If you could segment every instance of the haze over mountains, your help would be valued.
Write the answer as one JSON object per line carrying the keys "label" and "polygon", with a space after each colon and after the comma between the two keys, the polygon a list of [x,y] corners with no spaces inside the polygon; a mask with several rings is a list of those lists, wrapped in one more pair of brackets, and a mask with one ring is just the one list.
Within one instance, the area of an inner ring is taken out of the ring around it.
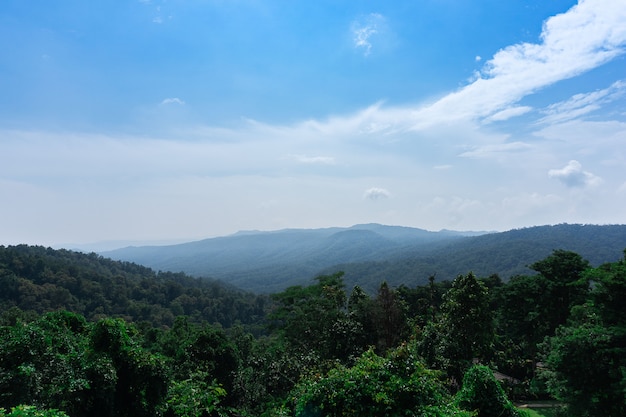
{"label": "haze over mountains", "polygon": [[416,228],[367,224],[345,228],[303,229],[288,229],[269,232],[247,231],[227,236],[174,245],[130,247],[99,253],[113,259],[134,262],[157,270],[183,272],[193,275],[220,279],[243,289],[263,293],[278,292],[292,285],[307,285],[318,274],[344,271],[346,286],[361,285],[366,291],[374,292],[383,280],[394,286],[403,285],[413,286],[425,284],[432,274],[439,280],[452,279],[458,275],[472,271],[479,276],[488,276],[496,273],[505,280],[515,275],[533,273],[527,266],[547,256],[555,249],[571,250],[578,253],[595,265],[620,259],[626,246],[626,225],[570,225],[540,226],[499,233],[442,231],[432,232]]}

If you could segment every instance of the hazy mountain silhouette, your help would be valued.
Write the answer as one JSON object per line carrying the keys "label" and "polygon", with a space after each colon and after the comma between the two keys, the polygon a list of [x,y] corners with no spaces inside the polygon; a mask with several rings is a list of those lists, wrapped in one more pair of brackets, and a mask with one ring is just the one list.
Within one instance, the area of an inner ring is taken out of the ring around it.
{"label": "hazy mountain silhouette", "polygon": [[480,277],[498,273],[505,281],[513,275],[534,273],[527,266],[550,255],[556,249],[570,250],[578,253],[595,265],[620,259],[626,246],[626,225],[571,225],[539,226],[498,233],[441,231],[435,232],[406,227],[367,224],[344,228],[306,229],[289,229],[269,232],[247,231],[228,236],[175,245],[131,247],[100,253],[114,259],[134,262],[159,270],[179,272],[220,279],[246,290],[267,293],[280,291],[291,285],[308,285],[316,275],[344,270],[347,289],[358,284],[371,293],[384,281],[393,286],[404,284],[410,286],[423,285],[432,274],[439,280],[452,279],[458,275],[472,271]]}

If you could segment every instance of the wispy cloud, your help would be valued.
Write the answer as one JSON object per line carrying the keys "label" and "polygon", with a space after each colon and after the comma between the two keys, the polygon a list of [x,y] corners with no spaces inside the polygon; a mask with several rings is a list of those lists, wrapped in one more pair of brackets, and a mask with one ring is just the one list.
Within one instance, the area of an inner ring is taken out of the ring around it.
{"label": "wispy cloud", "polygon": [[622,96],[626,93],[626,82],[621,80],[614,83],[608,88],[589,93],[577,94],[573,96],[568,100],[550,105],[544,112],[547,115],[538,122],[542,123],[547,123],[549,124],[571,120],[594,111],[602,107],[602,105],[610,102]]}
{"label": "wispy cloud", "polygon": [[515,117],[525,114],[532,111],[532,107],[526,106],[513,106],[498,112],[486,118],[484,121],[488,123],[498,121],[504,121],[509,119]]}
{"label": "wispy cloud", "polygon": [[306,164],[312,164],[331,165],[335,164],[335,158],[327,156],[318,156],[296,155],[289,155],[289,158],[299,163]]}
{"label": "wispy cloud", "polygon": [[597,185],[602,179],[589,172],[583,170],[582,166],[577,160],[571,160],[565,167],[558,169],[551,169],[548,173],[549,177],[554,178],[560,181],[568,187],[581,187]]}
{"label": "wispy cloud", "polygon": [[[307,121],[306,126],[325,132],[336,131],[357,132],[380,135],[402,132],[418,132],[453,123],[468,122],[480,122],[484,124],[505,120],[531,112],[533,108],[518,104],[521,100],[557,82],[577,76],[626,53],[626,8],[619,2],[608,0],[585,0],[564,13],[549,18],[544,23],[539,43],[520,43],[509,46],[499,51],[485,63],[477,78],[469,84],[433,102],[420,105],[390,107],[379,103],[350,115],[332,117],[325,121]],[[372,45],[369,39],[378,31],[376,22],[385,20],[382,16],[374,14],[353,24],[354,45],[365,53],[371,52]],[[613,85],[605,93],[605,100],[623,90],[622,82]],[[557,112],[556,107],[550,111]]]}
{"label": "wispy cloud", "polygon": [[475,158],[480,158],[491,157],[498,154],[516,152],[521,152],[526,151],[532,148],[529,144],[522,142],[513,142],[509,143],[497,144],[488,145],[477,147],[469,151],[464,152],[458,155],[462,157]]}
{"label": "wispy cloud", "polygon": [[161,105],[167,105],[172,104],[181,105],[185,105],[185,102],[179,98],[173,97],[175,98],[167,98],[161,101]]}
{"label": "wispy cloud", "polygon": [[556,82],[573,77],[607,62],[625,52],[626,38],[626,8],[623,3],[610,0],[585,0],[565,13],[551,17],[544,24],[539,43],[520,43],[505,48],[496,53],[485,65],[481,72],[481,77],[462,89],[446,96],[432,105],[421,109],[416,114],[416,128],[433,122],[454,119],[481,119],[491,117],[508,109],[524,97]]}
{"label": "wispy cloud", "polygon": [[366,199],[373,200],[377,200],[389,198],[391,194],[390,193],[389,191],[383,188],[374,187],[367,189],[364,193],[364,198]]}
{"label": "wispy cloud", "polygon": [[352,22],[351,29],[352,36],[355,48],[362,50],[365,57],[371,53],[372,47],[371,39],[374,35],[378,34],[383,30],[385,23],[385,18],[381,14],[375,13],[371,13],[363,17],[359,18]]}

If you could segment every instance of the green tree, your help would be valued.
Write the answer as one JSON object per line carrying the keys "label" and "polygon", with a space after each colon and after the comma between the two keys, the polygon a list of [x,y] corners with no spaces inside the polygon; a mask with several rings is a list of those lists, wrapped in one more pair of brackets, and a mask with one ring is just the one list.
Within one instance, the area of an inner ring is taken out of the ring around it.
{"label": "green tree", "polygon": [[614,417],[626,415],[626,314],[626,259],[615,263],[603,265],[588,271],[584,276],[594,283],[589,303],[574,307],[568,324],[558,328],[555,335],[547,340],[543,348],[545,355],[544,360],[546,368],[540,373],[545,378],[548,390],[552,395],[568,404],[568,413],[572,416],[590,417],[601,416]]}
{"label": "green tree", "polygon": [[128,325],[121,319],[104,319],[97,322],[93,327],[90,337],[91,356],[90,362],[92,389],[97,396],[92,399],[91,416],[154,416],[161,405],[165,397],[169,380],[165,361],[161,356],[152,354],[142,348],[136,339],[137,335],[134,328]]}
{"label": "green tree", "polygon": [[538,359],[538,346],[545,337],[554,335],[557,328],[566,323],[572,307],[584,303],[588,296],[589,280],[585,274],[589,267],[589,263],[576,253],[557,249],[548,257],[531,265],[530,268],[539,273],[533,276],[514,276],[506,285],[494,287],[494,303],[497,307],[496,320],[498,333],[500,337],[497,349],[500,353],[498,364],[502,370],[520,379],[529,380],[534,377],[535,365]]}
{"label": "green tree", "polygon": [[454,406],[437,372],[429,370],[420,362],[414,348],[409,345],[404,345],[396,349],[391,350],[384,356],[376,355],[372,349],[365,352],[351,368],[339,366],[330,370],[325,374],[312,374],[303,379],[296,387],[291,395],[296,417],[312,416],[337,417],[342,416],[429,416],[435,417],[458,416],[471,416]]}
{"label": "green tree", "polygon": [[45,314],[31,323],[16,322],[14,326],[2,328],[0,339],[0,406],[8,408],[23,404],[29,404],[44,408],[62,409],[72,414],[83,412],[83,405],[89,395],[90,383],[86,370],[87,366],[86,352],[87,348],[87,324],[83,317],[64,311]]}
{"label": "green tree", "polygon": [[408,333],[408,327],[405,312],[405,306],[394,290],[390,288],[385,281],[380,286],[373,306],[374,312],[375,328],[378,335],[377,347],[379,352],[384,352],[389,349],[398,345],[400,341],[405,339]]}
{"label": "green tree", "polygon": [[52,409],[44,409],[46,410],[39,409],[34,406],[22,405],[18,405],[20,406],[13,407],[10,412],[7,413],[4,409],[0,408],[0,417],[69,417],[63,412],[58,410]]}
{"label": "green tree", "polygon": [[583,273],[590,267],[589,263],[576,253],[563,250],[555,250],[550,256],[531,265],[530,268],[538,272],[547,282],[546,294],[547,298],[543,314],[548,326],[548,334],[553,334],[557,327],[566,323],[571,308],[575,305],[583,304],[586,299],[589,286],[588,281],[583,277]]}
{"label": "green tree", "polygon": [[347,301],[342,277],[344,273],[340,272],[335,274],[316,277],[317,284],[306,287],[295,286],[272,296],[277,306],[270,316],[270,320],[273,324],[273,328],[281,334],[293,350],[308,354],[313,351],[322,360],[333,360],[337,359],[345,362],[363,350],[356,343],[362,330],[358,323],[351,319],[346,308]]}
{"label": "green tree", "polygon": [[514,277],[505,285],[495,290],[494,298],[497,306],[496,314],[497,330],[499,337],[497,349],[504,353],[506,357],[499,361],[499,367],[508,374],[520,379],[533,378],[534,364],[537,360],[538,345],[550,332],[551,325],[547,319],[548,315],[547,311],[552,308],[550,298],[550,290],[551,286],[545,277],[538,275],[536,276],[520,276]]}
{"label": "green tree", "polygon": [[482,365],[474,365],[465,373],[461,390],[456,395],[456,401],[460,408],[470,411],[476,412],[476,417],[518,417],[520,414],[508,398],[500,384],[495,378],[491,369]]}
{"label": "green tree", "polygon": [[438,326],[440,349],[443,367],[456,382],[460,383],[463,374],[471,365],[474,358],[485,359],[491,352],[494,339],[494,331],[492,313],[490,309],[490,300],[487,288],[471,272],[466,275],[460,275],[453,281],[452,286],[444,296],[444,301],[441,307],[441,318]]}
{"label": "green tree", "polygon": [[355,346],[362,347],[376,346],[377,341],[377,335],[375,323],[375,306],[374,301],[369,296],[361,287],[357,285],[353,289],[348,300],[348,311],[349,317],[358,327],[358,331],[355,335]]}
{"label": "green tree", "polygon": [[220,385],[215,382],[211,383],[206,383],[210,376],[203,372],[192,374],[190,378],[180,381],[173,381],[168,393],[164,415],[166,416],[187,417],[203,417],[227,415],[227,410],[220,405],[222,398],[226,396],[226,392]]}

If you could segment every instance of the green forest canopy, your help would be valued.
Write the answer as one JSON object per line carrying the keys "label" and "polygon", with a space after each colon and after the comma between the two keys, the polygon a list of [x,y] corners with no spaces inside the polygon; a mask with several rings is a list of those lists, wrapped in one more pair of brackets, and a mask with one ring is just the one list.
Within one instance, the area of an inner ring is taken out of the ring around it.
{"label": "green forest canopy", "polygon": [[[291,287],[268,297],[243,292],[219,282],[191,278],[183,274],[159,273],[137,265],[69,251],[23,246],[0,248],[0,406],[8,415],[91,416],[283,416],[412,415],[417,416],[524,415],[510,403],[539,399],[558,400],[571,416],[626,416],[626,258],[594,267],[575,252],[559,250],[530,266],[535,274],[517,276],[505,283],[496,275],[478,277],[469,271],[450,281],[436,282],[433,276],[426,285],[392,287],[382,281],[374,295],[357,287],[347,289],[342,272],[319,276],[311,285]],[[497,382],[494,369],[507,378]]]}

